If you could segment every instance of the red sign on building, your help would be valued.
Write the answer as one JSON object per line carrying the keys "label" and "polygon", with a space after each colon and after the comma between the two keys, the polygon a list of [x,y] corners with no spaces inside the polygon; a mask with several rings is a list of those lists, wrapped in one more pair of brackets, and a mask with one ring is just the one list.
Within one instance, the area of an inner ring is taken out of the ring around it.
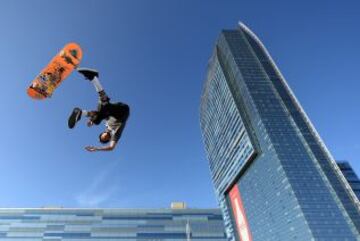
{"label": "red sign on building", "polygon": [[230,191],[229,194],[230,199],[232,208],[233,215],[235,219],[237,233],[240,238],[241,241],[252,241],[252,238],[247,220],[245,212],[241,198],[239,190],[237,185],[235,184]]}

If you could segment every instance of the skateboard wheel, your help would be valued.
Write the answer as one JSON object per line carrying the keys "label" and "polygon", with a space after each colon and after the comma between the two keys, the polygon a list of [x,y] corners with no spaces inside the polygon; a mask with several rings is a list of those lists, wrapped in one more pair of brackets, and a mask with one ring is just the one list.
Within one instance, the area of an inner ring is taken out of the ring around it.
{"label": "skateboard wheel", "polygon": [[77,58],[77,50],[73,49],[71,51],[70,49],[70,53],[73,57]]}

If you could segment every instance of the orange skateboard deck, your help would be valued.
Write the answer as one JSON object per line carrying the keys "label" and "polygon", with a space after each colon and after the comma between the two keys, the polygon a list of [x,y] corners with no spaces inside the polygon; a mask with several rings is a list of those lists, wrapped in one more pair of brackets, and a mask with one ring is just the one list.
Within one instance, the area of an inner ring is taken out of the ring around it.
{"label": "orange skateboard deck", "polygon": [[40,100],[45,99],[51,97],[54,91],[62,82],[65,79],[70,75],[72,71],[78,67],[82,58],[82,51],[79,45],[75,43],[70,43],[64,46],[64,47],[49,63],[32,82],[28,88],[27,93],[31,98]]}

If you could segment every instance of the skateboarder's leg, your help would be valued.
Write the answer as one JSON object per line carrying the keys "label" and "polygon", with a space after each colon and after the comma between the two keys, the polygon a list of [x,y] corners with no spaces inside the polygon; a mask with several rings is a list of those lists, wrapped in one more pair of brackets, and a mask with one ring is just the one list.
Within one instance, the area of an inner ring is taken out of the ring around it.
{"label": "skateboarder's leg", "polygon": [[93,76],[95,77],[91,80],[90,81],[94,86],[96,91],[99,93],[104,92],[104,90],[100,82],[98,77],[97,76]]}
{"label": "skateboarder's leg", "polygon": [[105,92],[102,86],[98,77],[99,77],[99,74],[97,70],[87,68],[78,68],[78,72],[84,76],[87,79],[94,85],[96,91],[98,92],[101,104],[103,102],[108,102],[110,99]]}
{"label": "skateboarder's leg", "polygon": [[96,76],[90,81],[94,86],[99,95],[99,100],[100,104],[104,104],[109,102],[110,98],[107,95],[100,82],[99,78]]}
{"label": "skateboarder's leg", "polygon": [[80,121],[82,116],[91,118],[94,114],[94,111],[90,111],[79,109],[81,108],[75,107],[69,117],[68,122],[68,126],[70,129],[74,128],[77,122]]}
{"label": "skateboarder's leg", "polygon": [[102,86],[98,78],[99,77],[94,77],[94,78],[91,82],[94,86],[99,95],[99,101],[101,104],[106,103],[108,103],[110,99],[107,95]]}
{"label": "skateboarder's leg", "polygon": [[74,108],[70,115],[68,119],[68,127],[71,129],[75,127],[76,123],[80,120],[82,115],[82,111],[81,109],[76,107],[77,108]]}

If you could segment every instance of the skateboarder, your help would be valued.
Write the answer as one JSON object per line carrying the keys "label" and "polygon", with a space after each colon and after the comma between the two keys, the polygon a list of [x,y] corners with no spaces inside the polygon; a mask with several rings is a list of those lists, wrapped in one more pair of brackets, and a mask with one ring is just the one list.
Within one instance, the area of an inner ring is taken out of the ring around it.
{"label": "skateboarder", "polygon": [[106,128],[99,136],[99,141],[103,144],[109,143],[108,145],[99,147],[91,146],[87,146],[85,149],[91,152],[98,151],[110,151],[114,149],[121,136],[122,132],[125,127],[129,114],[130,110],[128,105],[124,103],[119,102],[115,103],[111,103],[109,98],[106,94],[100,83],[98,78],[99,74],[96,70],[85,68],[78,68],[77,71],[93,84],[95,88],[99,95],[99,101],[98,106],[96,111],[87,111],[76,107],[72,112],[68,120],[68,125],[70,129],[74,128],[75,124],[80,120],[82,116],[88,117],[87,125],[90,127],[95,124],[96,125],[100,124],[104,119]]}

